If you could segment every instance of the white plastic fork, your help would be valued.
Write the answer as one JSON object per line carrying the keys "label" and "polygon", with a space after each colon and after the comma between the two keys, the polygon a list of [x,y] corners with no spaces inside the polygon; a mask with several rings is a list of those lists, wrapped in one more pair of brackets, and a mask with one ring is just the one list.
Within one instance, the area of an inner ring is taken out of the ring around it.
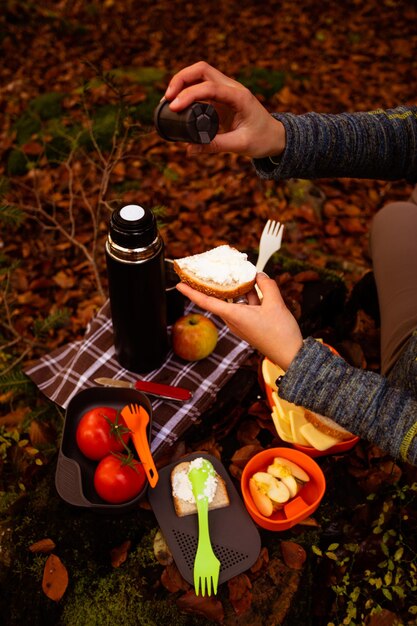
{"label": "white plastic fork", "polygon": [[268,261],[272,255],[280,249],[284,229],[284,225],[279,222],[272,220],[268,220],[263,230],[260,241],[258,259],[256,265],[257,272],[263,271]]}

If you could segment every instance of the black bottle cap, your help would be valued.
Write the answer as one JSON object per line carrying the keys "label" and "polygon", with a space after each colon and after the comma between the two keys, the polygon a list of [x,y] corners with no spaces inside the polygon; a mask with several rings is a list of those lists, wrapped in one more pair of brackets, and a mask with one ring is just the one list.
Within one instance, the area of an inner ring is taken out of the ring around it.
{"label": "black bottle cap", "polygon": [[138,205],[128,205],[113,211],[110,222],[110,235],[113,242],[121,247],[129,249],[144,248],[148,247],[154,241],[157,236],[157,225],[155,217],[151,210],[142,207]]}
{"label": "black bottle cap", "polygon": [[218,131],[219,125],[219,121],[217,113],[215,109],[212,105],[200,102],[196,102],[182,111],[178,112],[171,111],[168,101],[163,100],[155,110],[154,117],[155,126],[160,136],[169,141],[182,141],[192,143],[208,144],[214,138]]}

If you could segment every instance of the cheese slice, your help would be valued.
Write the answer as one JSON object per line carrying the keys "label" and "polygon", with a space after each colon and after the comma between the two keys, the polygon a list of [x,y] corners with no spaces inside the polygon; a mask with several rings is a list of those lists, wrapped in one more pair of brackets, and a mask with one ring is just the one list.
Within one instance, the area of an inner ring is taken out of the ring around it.
{"label": "cheese slice", "polygon": [[304,412],[289,410],[289,419],[291,430],[292,436],[295,443],[306,446],[312,446],[309,442],[303,435],[301,432],[301,427],[309,423],[304,416]]}
{"label": "cheese slice", "polygon": [[271,415],[275,427],[280,438],[284,441],[289,443],[293,443],[292,433],[291,432],[291,428],[289,424],[286,420],[282,418],[276,406],[274,406]]}
{"label": "cheese slice", "polygon": [[281,375],[284,375],[284,370],[272,362],[265,358],[262,363],[262,373],[265,383],[275,391],[278,389],[275,383],[276,379]]}
{"label": "cheese slice", "polygon": [[274,403],[282,417],[284,419],[289,423],[289,415],[290,411],[297,412],[304,416],[304,409],[279,397],[277,392],[272,392],[272,399]]}
{"label": "cheese slice", "polygon": [[300,427],[300,432],[303,437],[308,441],[311,446],[318,450],[323,451],[328,449],[341,441],[337,439],[321,432],[310,423],[308,423]]}

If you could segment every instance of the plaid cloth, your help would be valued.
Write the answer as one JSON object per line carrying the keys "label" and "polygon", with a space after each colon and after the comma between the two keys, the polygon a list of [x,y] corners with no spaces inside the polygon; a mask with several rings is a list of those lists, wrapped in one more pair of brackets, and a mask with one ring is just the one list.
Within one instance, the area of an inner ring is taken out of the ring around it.
{"label": "plaid cloth", "polygon": [[[178,359],[170,349],[163,366],[139,377],[146,380],[186,387],[194,393],[191,400],[182,404],[176,402],[150,397],[153,409],[151,443],[153,456],[159,456],[175,443],[192,423],[213,403],[219,390],[229,379],[252,351],[249,345],[232,334],[223,322],[208,313],[203,313],[215,323],[219,333],[219,338],[215,351],[203,361],[187,362]],[[71,343],[43,357],[25,372],[47,397],[65,409],[72,397],[83,389],[96,386],[94,379],[102,376],[135,382],[138,376],[126,370],[119,365],[115,357],[109,300],[107,301],[90,323],[83,340]],[[203,312],[190,302],[184,312]]]}

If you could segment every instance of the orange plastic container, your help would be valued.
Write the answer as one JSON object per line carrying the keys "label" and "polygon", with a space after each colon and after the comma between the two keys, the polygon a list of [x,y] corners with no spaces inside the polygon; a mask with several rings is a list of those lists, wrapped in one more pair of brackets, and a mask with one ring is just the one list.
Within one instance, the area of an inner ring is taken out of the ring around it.
{"label": "orange plastic container", "polygon": [[[359,436],[353,436],[353,437],[343,441],[341,441],[333,446],[325,450],[318,450],[311,446],[305,446],[295,443],[288,443],[296,449],[303,452],[313,458],[329,455],[342,453],[351,449],[359,442]],[[273,389],[263,380],[267,401],[272,411],[274,404],[272,396]],[[336,355],[340,356],[338,352],[331,346],[327,344],[324,344]]]}
{"label": "orange plastic container", "polygon": [[[250,459],[244,468],[241,479],[241,487],[243,499],[246,507],[253,520],[261,527],[273,531],[282,531],[287,530],[312,514],[317,508],[325,493],[326,484],[324,475],[318,464],[309,456],[300,451],[289,448],[272,448],[260,452]],[[283,508],[273,513],[271,517],[266,517],[259,512],[254,503],[249,490],[249,480],[257,471],[266,471],[268,466],[273,463],[274,457],[282,457],[294,462],[309,475],[310,481],[304,484],[295,498],[288,501]]]}

